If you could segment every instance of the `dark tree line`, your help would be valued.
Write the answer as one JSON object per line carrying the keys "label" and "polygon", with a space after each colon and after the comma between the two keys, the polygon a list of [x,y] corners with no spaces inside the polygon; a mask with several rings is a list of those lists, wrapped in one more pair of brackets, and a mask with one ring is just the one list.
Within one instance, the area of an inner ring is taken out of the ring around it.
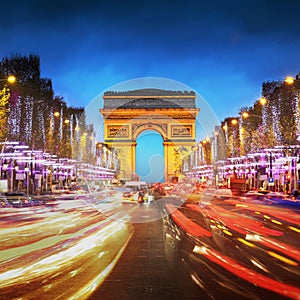
{"label": "dark tree line", "polygon": [[3,58],[0,64],[0,74],[1,78],[6,78],[10,75],[14,75],[18,79],[15,83],[9,87],[10,96],[8,100],[6,112],[7,120],[0,120],[2,126],[6,127],[6,131],[3,131],[0,137],[1,141],[22,141],[33,149],[41,149],[50,153],[55,154],[61,157],[74,157],[74,150],[79,157],[81,153],[87,150],[79,150],[82,145],[80,133],[86,132],[86,127],[83,108],[68,107],[63,98],[55,95],[50,78],[41,78],[40,65],[40,57],[36,55],[23,56],[18,54],[7,58]]}

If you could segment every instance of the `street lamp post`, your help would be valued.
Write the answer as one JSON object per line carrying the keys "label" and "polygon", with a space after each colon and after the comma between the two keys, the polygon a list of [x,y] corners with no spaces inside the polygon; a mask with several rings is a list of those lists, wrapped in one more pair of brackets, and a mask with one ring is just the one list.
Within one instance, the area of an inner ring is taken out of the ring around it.
{"label": "street lamp post", "polygon": [[25,167],[26,181],[26,192],[28,196],[29,194],[29,181],[30,183],[29,174],[30,170],[28,166]]}
{"label": "street lamp post", "polygon": [[229,140],[228,141],[229,153],[231,157],[233,156],[237,156],[238,153],[240,148],[240,140],[239,133],[240,135],[239,128],[239,120],[235,118],[234,118],[230,120],[231,127],[230,125],[231,130],[230,131],[230,135],[228,136]]}
{"label": "street lamp post", "polygon": [[287,85],[289,85],[293,86],[297,94],[297,121],[296,119],[297,125],[297,141],[300,141],[300,71],[296,78],[295,78],[291,76],[287,76],[284,81]]}
{"label": "street lamp post", "polygon": [[[247,111],[243,111],[241,114],[242,119],[247,119],[252,117],[256,117],[262,119],[263,121],[263,115],[259,115],[250,113]],[[265,97],[261,97],[258,101],[261,106],[263,107],[267,103],[267,99]]]}
{"label": "street lamp post", "polygon": [[8,84],[12,84],[15,83],[16,79],[16,77],[14,76],[8,76],[8,77],[4,79],[0,79],[0,82],[4,82],[4,84],[2,88],[1,86],[0,96],[1,96],[0,100],[1,102],[1,106],[4,107],[7,105],[10,95],[9,91]]}
{"label": "street lamp post", "polygon": [[10,167],[10,191],[13,192],[14,188],[14,159],[11,158],[10,161],[9,165]]}
{"label": "street lamp post", "polygon": [[[248,124],[250,125],[253,123],[249,121],[253,118],[257,118],[261,120],[260,125],[259,124],[257,128],[259,128],[259,126],[261,126],[263,130],[259,131],[261,132],[259,133],[263,135],[261,137],[263,141],[264,129],[264,120],[263,111],[261,115],[257,114],[252,114],[251,112],[245,111],[241,111],[240,114],[240,120],[241,118],[240,125],[240,143],[243,154],[247,153],[247,150],[245,149],[244,142],[244,134],[245,136],[244,124]],[[267,104],[267,100],[265,97],[261,97],[256,103],[260,104],[262,107]],[[248,123],[245,123],[244,120],[249,120]]]}
{"label": "street lamp post", "polygon": [[[295,78],[291,76],[287,76],[284,81],[286,84],[291,85],[294,87],[296,93],[297,105],[296,119],[297,133],[297,137],[296,137],[298,144],[300,141],[300,71],[297,76],[296,74],[296,78]],[[296,186],[294,187],[298,186],[298,180],[299,180],[297,168],[297,160],[293,160],[292,163],[292,174],[294,178],[292,178],[294,182],[292,183]],[[296,169],[296,173],[294,169],[294,167]]]}
{"label": "street lamp post", "polygon": [[0,79],[0,82],[4,82],[4,86],[1,86],[0,93],[0,139],[4,139],[6,138],[7,116],[7,106],[10,96],[10,91],[8,87],[8,84],[12,84],[16,82],[16,77],[14,76],[8,76],[8,77],[4,79]]}
{"label": "street lamp post", "polygon": [[198,163],[198,146],[197,146],[193,147],[194,156],[193,154],[195,160],[194,161],[194,167],[197,171]]}
{"label": "street lamp post", "polygon": [[263,106],[267,103],[267,99],[265,97],[261,97],[259,100],[259,103]]}
{"label": "street lamp post", "polygon": [[4,81],[8,83],[15,83],[16,79],[16,77],[12,75],[8,76],[8,77],[4,79],[0,79],[0,81]]}
{"label": "street lamp post", "polygon": [[224,132],[225,140],[225,146],[226,152],[225,157],[231,157],[235,155],[235,151],[234,151],[236,147],[235,148],[234,142],[236,138],[236,128],[235,128],[238,124],[239,123],[237,119],[235,118],[227,118],[224,125],[223,124],[222,128]]}
{"label": "street lamp post", "polygon": [[295,77],[297,78],[295,78],[291,76],[287,76],[284,81],[286,81],[284,82],[290,85],[294,85],[297,89],[300,89],[300,71],[299,74]]}

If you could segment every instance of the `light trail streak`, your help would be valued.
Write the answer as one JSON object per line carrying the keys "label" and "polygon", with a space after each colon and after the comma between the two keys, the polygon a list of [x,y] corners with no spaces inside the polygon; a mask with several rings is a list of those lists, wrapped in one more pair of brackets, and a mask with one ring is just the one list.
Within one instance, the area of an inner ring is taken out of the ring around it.
{"label": "light trail streak", "polygon": [[[104,279],[116,263],[132,235],[133,229],[132,225],[128,222],[129,218],[123,213],[117,211],[115,217],[112,211],[109,218],[97,209],[90,207],[88,203],[78,202],[78,207],[74,207],[74,203],[63,205],[59,204],[54,207],[36,210],[32,208],[31,215],[22,209],[12,210],[10,215],[7,211],[5,219],[1,224],[0,239],[5,242],[0,244],[0,258],[1,262],[0,281],[0,297],[19,299],[42,299],[46,297],[50,299],[69,299],[73,297],[80,299],[86,298]],[[63,286],[71,279],[76,281],[76,285],[70,285],[64,290]],[[9,226],[14,223],[21,226]],[[3,227],[5,223],[9,227]]]}
{"label": "light trail streak", "polygon": [[267,277],[250,269],[246,267],[234,260],[230,258],[215,250],[204,247],[200,247],[196,245],[193,250],[193,252],[204,256],[213,262],[219,265],[228,271],[245,280],[260,287],[262,287],[268,290],[273,291],[281,295],[294,299],[300,299],[300,289],[296,287],[289,285]]}

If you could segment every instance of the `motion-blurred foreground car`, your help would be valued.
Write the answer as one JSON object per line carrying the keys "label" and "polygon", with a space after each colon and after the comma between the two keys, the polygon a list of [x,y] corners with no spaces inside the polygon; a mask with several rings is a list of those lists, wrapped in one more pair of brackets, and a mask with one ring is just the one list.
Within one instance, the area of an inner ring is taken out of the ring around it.
{"label": "motion-blurred foreground car", "polygon": [[299,212],[291,209],[241,201],[237,199],[216,199],[204,204],[187,203],[177,206],[167,203],[164,210],[164,231],[166,254],[170,262],[170,266],[181,263],[188,271],[193,281],[213,299],[300,299],[299,277],[300,273],[300,243]]}
{"label": "motion-blurred foreground car", "polygon": [[[117,262],[121,254],[124,250],[133,233],[133,228],[124,214],[109,212],[109,216],[101,211],[103,206],[97,206],[96,200],[92,203],[88,201],[78,200],[68,201],[61,201],[55,206],[47,206],[35,207],[30,210],[9,208],[0,210],[0,266],[0,299],[87,299],[109,274]],[[109,210],[112,203],[107,203]]]}

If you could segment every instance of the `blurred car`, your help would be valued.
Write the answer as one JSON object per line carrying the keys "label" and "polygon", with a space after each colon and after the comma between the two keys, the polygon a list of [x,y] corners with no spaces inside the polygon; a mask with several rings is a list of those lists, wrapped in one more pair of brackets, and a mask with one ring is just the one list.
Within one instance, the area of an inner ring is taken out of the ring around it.
{"label": "blurred car", "polygon": [[35,205],[33,201],[32,202],[32,198],[25,193],[21,192],[8,192],[4,193],[5,196],[7,201],[12,205],[12,207],[20,208],[23,207],[30,207]]}
{"label": "blurred car", "polygon": [[0,195],[0,208],[3,208],[12,207],[12,204],[8,202],[5,196],[4,195]]}
{"label": "blurred car", "polygon": [[175,266],[184,267],[189,273],[192,280],[213,299],[279,299],[299,299],[299,269],[298,238],[297,234],[283,229],[292,224],[298,224],[298,213],[291,210],[273,210],[274,219],[281,219],[282,224],[277,224],[273,222],[268,222],[260,216],[265,213],[258,214],[254,212],[264,211],[268,212],[264,204],[255,204],[246,209],[242,206],[238,210],[234,200],[230,206],[227,202],[217,201],[216,198],[208,203],[194,204],[186,203],[181,206],[166,204],[164,209],[163,224],[163,231],[165,246],[165,253],[171,269]]}
{"label": "blurred car", "polygon": [[47,201],[46,199],[40,198],[35,198],[31,199],[31,200],[34,206],[36,206],[45,205]]}
{"label": "blurred car", "polygon": [[234,197],[233,196],[233,194],[231,190],[232,189],[227,188],[220,188],[215,191],[214,197],[221,199],[225,199]]}
{"label": "blurred car", "polygon": [[298,198],[294,198],[281,192],[275,192],[267,190],[254,190],[248,192],[243,196],[239,197],[240,200],[247,202],[259,203],[267,205],[268,205],[285,206],[283,207],[289,206],[297,208],[300,208],[300,199]]}
{"label": "blurred car", "polygon": [[123,202],[131,202],[133,203],[137,201],[137,197],[134,196],[137,195],[137,192],[130,189],[128,189],[122,193],[122,196]]}

